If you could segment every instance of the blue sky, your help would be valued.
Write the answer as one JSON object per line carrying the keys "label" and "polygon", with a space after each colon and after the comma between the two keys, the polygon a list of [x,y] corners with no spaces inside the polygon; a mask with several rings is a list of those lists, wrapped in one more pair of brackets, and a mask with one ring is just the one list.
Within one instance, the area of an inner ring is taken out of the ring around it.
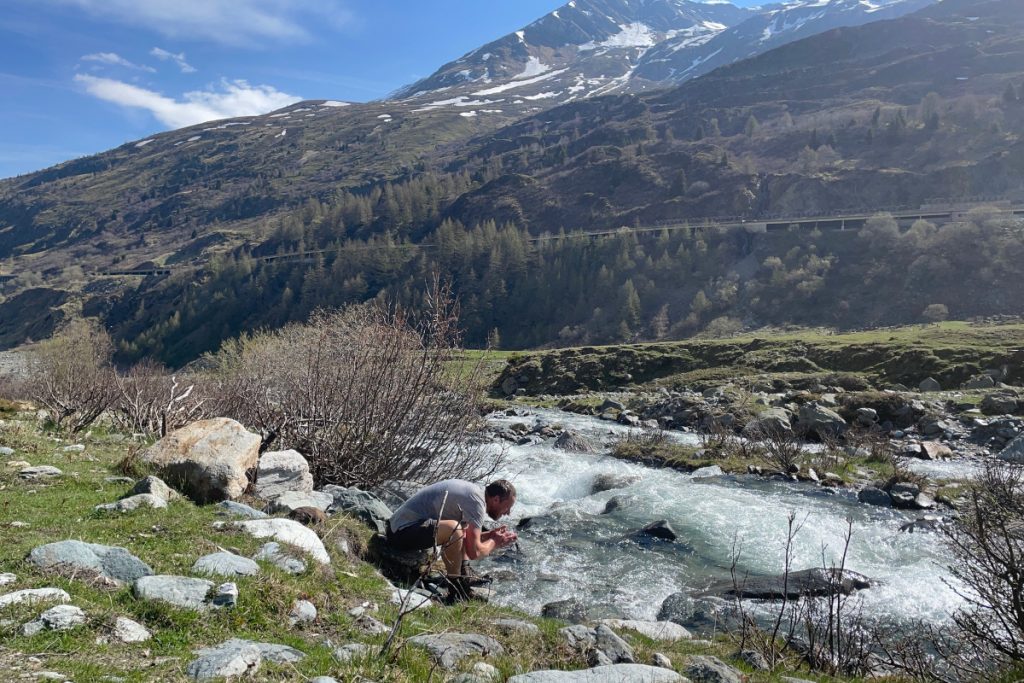
{"label": "blue sky", "polygon": [[528,23],[564,3],[559,0],[5,0],[0,20],[0,89],[5,96],[0,112],[0,178],[37,170],[71,158],[102,151],[162,131],[210,119],[266,112],[303,98],[364,101],[380,97],[435,70],[441,64]]}

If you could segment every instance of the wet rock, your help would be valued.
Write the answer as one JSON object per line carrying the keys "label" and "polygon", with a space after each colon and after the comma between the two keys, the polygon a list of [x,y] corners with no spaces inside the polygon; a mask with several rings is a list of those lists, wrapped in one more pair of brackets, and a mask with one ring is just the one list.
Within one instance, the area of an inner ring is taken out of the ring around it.
{"label": "wet rock", "polygon": [[136,495],[149,494],[158,497],[167,503],[179,497],[179,494],[170,487],[161,479],[155,476],[148,476],[135,483],[130,492],[123,497],[126,499]]}
{"label": "wet rock", "polygon": [[252,519],[265,519],[269,517],[267,513],[253,508],[247,505],[233,501],[222,501],[216,505],[224,511],[217,513],[225,516],[229,515]]}
{"label": "wet rock", "polygon": [[314,531],[293,520],[277,518],[249,520],[228,523],[222,522],[214,522],[215,528],[223,528],[228,526],[242,530],[256,538],[271,538],[281,543],[285,543],[297,547],[310,555],[313,559],[322,564],[330,564],[331,560],[322,542]]}
{"label": "wet rock", "polygon": [[329,493],[313,491],[308,492],[292,491],[286,491],[269,503],[268,510],[272,513],[278,513],[282,512],[289,513],[299,508],[311,507],[326,512],[333,502],[333,498]]}
{"label": "wet rock", "polygon": [[256,496],[265,500],[272,500],[288,492],[312,492],[314,483],[307,460],[295,450],[286,450],[263,453],[259,459],[256,482],[253,486],[253,491]]}
{"label": "wet rock", "polygon": [[199,504],[238,498],[248,486],[246,471],[257,467],[261,436],[249,432],[238,422],[225,418],[216,418],[195,422],[169,434],[141,454],[141,463],[155,467],[160,477],[170,485],[183,492]]}
{"label": "wet rock", "polygon": [[330,510],[335,513],[340,512],[361,520],[379,533],[384,533],[386,521],[391,517],[392,511],[382,500],[373,494],[356,488],[349,488],[338,486],[331,485],[323,487],[323,492],[332,496],[332,504]]}
{"label": "wet rock", "polygon": [[652,640],[664,642],[674,642],[680,640],[688,640],[693,636],[683,627],[671,621],[650,621],[615,619],[603,619],[599,622],[619,631],[623,629],[634,631]]}
{"label": "wet rock", "polygon": [[66,603],[70,601],[70,596],[66,591],[56,588],[40,588],[36,589],[26,589],[0,595],[0,609],[14,605],[33,604],[51,602],[55,602]]}
{"label": "wet rock", "polygon": [[74,574],[75,571],[84,572],[84,576],[100,576],[119,583],[129,583],[139,578],[153,574],[153,570],[146,564],[123,548],[87,543],[75,540],[66,540],[36,547],[29,553],[28,562],[39,568],[47,571]]}
{"label": "wet rock", "polygon": [[145,642],[152,638],[152,634],[142,625],[128,618],[122,616],[116,618],[111,634],[113,638],[122,643],[132,643]]}
{"label": "wet rock", "polygon": [[289,624],[292,626],[302,623],[312,622],[317,618],[318,612],[316,606],[312,603],[306,600],[295,600],[292,605],[289,615]]}
{"label": "wet rock", "polygon": [[858,502],[884,507],[892,507],[892,501],[888,493],[878,488],[869,486],[862,489],[858,493]]}
{"label": "wet rock", "polygon": [[270,542],[263,545],[252,558],[255,560],[262,560],[270,563],[289,574],[299,574],[306,571],[307,566],[304,560],[293,555],[277,542]]}
{"label": "wet rock", "polygon": [[621,508],[626,499],[622,496],[614,496],[607,501],[601,514],[609,514]]}
{"label": "wet rock", "polygon": [[409,638],[406,643],[425,648],[440,665],[447,669],[455,669],[464,658],[478,656],[503,655],[505,651],[501,644],[492,638],[477,634],[444,633],[422,635]]}
{"label": "wet rock", "polygon": [[255,575],[259,573],[259,565],[252,560],[229,552],[219,552],[203,556],[196,561],[192,568],[192,573],[228,577]]}
{"label": "wet rock", "polygon": [[634,681],[646,683],[680,683],[686,680],[677,673],[669,669],[639,664],[614,664],[596,668],[571,671],[545,670],[516,675],[509,678],[507,683],[622,683],[628,681]]}
{"label": "wet rock", "polygon": [[256,672],[264,660],[278,664],[293,663],[305,658],[305,653],[290,647],[276,644],[256,642],[239,639],[231,639],[217,646],[196,651],[199,658],[190,663],[186,669],[187,675],[196,681],[203,681],[227,677],[241,677]]}
{"label": "wet rock", "polygon": [[927,515],[915,520],[904,524],[899,527],[899,531],[908,533],[921,532],[929,532],[938,531],[944,523],[943,518],[937,516]]}
{"label": "wet rock", "polygon": [[38,481],[56,478],[64,474],[61,470],[55,467],[45,466],[25,467],[19,471],[19,476],[22,480],[29,481]]}
{"label": "wet rock", "polygon": [[119,512],[124,513],[133,511],[141,507],[145,507],[157,509],[166,508],[168,504],[165,499],[153,494],[145,493],[123,498],[115,502],[106,504],[99,504],[93,509],[103,512]]}
{"label": "wet rock", "polygon": [[710,465],[712,466],[701,467],[691,473],[690,475],[692,479],[697,479],[723,476],[724,472],[720,466],[716,465]]}
{"label": "wet rock", "polygon": [[640,476],[635,474],[615,473],[604,473],[598,475],[595,479],[591,487],[591,493],[594,494],[610,490],[625,488],[640,480]]}
{"label": "wet rock", "polygon": [[744,675],[738,670],[726,664],[716,657],[710,656],[690,656],[685,671],[687,676],[695,683],[743,683]]}
{"label": "wet rock", "polygon": [[560,619],[571,623],[578,624],[585,622],[588,618],[588,609],[579,599],[572,598],[568,599],[544,604],[541,611],[542,616],[547,618]]}
{"label": "wet rock", "polygon": [[648,524],[641,529],[630,535],[634,538],[643,541],[643,540],[656,539],[669,542],[674,541],[679,537],[667,520],[658,520]]}
{"label": "wet rock", "polygon": [[865,576],[849,570],[840,571],[831,569],[813,568],[790,572],[788,578],[782,575],[767,577],[747,577],[736,586],[731,580],[714,584],[701,594],[702,596],[737,597],[748,599],[768,600],[795,599],[805,596],[825,596],[838,593],[848,595],[857,590],[867,589],[871,587],[871,581]]}
{"label": "wet rock", "polygon": [[555,448],[575,453],[594,453],[596,450],[589,440],[580,433],[574,430],[568,429],[561,433],[556,439],[554,443]]}
{"label": "wet rock", "polygon": [[213,583],[207,580],[188,577],[163,575],[141,577],[133,583],[133,593],[136,598],[142,600],[152,600],[164,602],[180,608],[199,610],[207,608],[206,600],[207,596],[214,587]]}

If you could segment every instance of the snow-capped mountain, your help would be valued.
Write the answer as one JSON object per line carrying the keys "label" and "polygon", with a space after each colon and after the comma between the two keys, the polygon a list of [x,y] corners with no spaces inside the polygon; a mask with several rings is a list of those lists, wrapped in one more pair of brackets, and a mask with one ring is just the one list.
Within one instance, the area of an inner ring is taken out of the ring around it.
{"label": "snow-capped mountain", "polygon": [[827,30],[899,17],[929,5],[938,0],[801,0],[742,10],[727,2],[696,2],[689,0],[573,0],[527,26],[479,48],[440,68],[432,75],[398,91],[391,98],[408,102],[421,109],[468,109],[493,112],[538,109],[601,94],[639,91],[678,84],[722,66]]}
{"label": "snow-capped mountain", "polygon": [[632,75],[634,89],[645,83],[653,85],[682,82],[709,72],[718,67],[757,55],[787,43],[837,28],[857,26],[880,20],[897,18],[933,4],[936,0],[798,0],[781,4],[764,6],[757,14],[706,39],[681,37],[669,38],[646,52]]}

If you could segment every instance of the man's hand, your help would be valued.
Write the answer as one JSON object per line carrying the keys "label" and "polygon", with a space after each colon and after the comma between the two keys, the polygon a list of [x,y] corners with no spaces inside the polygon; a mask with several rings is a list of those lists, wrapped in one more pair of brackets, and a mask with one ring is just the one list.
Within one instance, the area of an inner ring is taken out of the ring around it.
{"label": "man's hand", "polygon": [[509,546],[516,542],[517,538],[517,534],[509,529],[505,526],[501,526],[491,532],[491,537],[494,541],[497,548],[504,548]]}

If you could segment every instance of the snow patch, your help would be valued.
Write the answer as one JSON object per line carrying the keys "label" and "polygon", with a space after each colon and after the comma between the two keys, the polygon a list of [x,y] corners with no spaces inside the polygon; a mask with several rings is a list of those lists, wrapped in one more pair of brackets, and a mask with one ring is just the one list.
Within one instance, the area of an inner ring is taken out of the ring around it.
{"label": "snow patch", "polygon": [[462,112],[461,111],[459,115],[462,117],[468,118],[472,118],[477,116],[477,112],[474,110],[475,111]]}
{"label": "snow patch", "polygon": [[569,69],[562,69],[560,70],[548,72],[534,78],[522,80],[518,80],[491,88],[471,93],[477,96],[484,96],[496,94],[504,92],[508,90],[519,88],[537,83],[557,76],[567,71]]}
{"label": "snow patch", "polygon": [[520,42],[525,43],[525,31],[521,30],[515,32],[515,34],[518,38]]}
{"label": "snow patch", "polygon": [[519,80],[534,77],[545,73],[551,70],[551,67],[542,63],[538,57],[530,56],[528,61],[522,72],[512,78],[512,80]]}
{"label": "snow patch", "polygon": [[384,120],[389,120],[393,117],[389,114],[382,114],[376,117],[379,119]]}
{"label": "snow patch", "polygon": [[630,24],[619,25],[620,32],[599,43],[591,41],[578,47],[578,51],[588,51],[600,48],[624,48],[637,47],[648,48],[654,46],[656,42],[655,36],[650,27],[643,23],[635,22]]}
{"label": "snow patch", "polygon": [[347,102],[333,100],[329,100],[320,104],[319,106],[324,107],[344,107],[351,106],[351,103]]}
{"label": "snow patch", "polygon": [[137,142],[135,145],[136,148],[140,148],[154,141],[154,139],[148,139]]}
{"label": "snow patch", "polygon": [[201,135],[190,136],[186,141],[187,142],[193,142],[198,140],[201,139]]}
{"label": "snow patch", "polygon": [[556,97],[561,94],[561,91],[557,92],[550,91],[532,95],[524,96],[524,100],[533,101],[544,99],[548,99]]}
{"label": "snow patch", "polygon": [[282,129],[280,133],[274,136],[276,138],[282,138],[286,136],[287,130],[288,129]]}

